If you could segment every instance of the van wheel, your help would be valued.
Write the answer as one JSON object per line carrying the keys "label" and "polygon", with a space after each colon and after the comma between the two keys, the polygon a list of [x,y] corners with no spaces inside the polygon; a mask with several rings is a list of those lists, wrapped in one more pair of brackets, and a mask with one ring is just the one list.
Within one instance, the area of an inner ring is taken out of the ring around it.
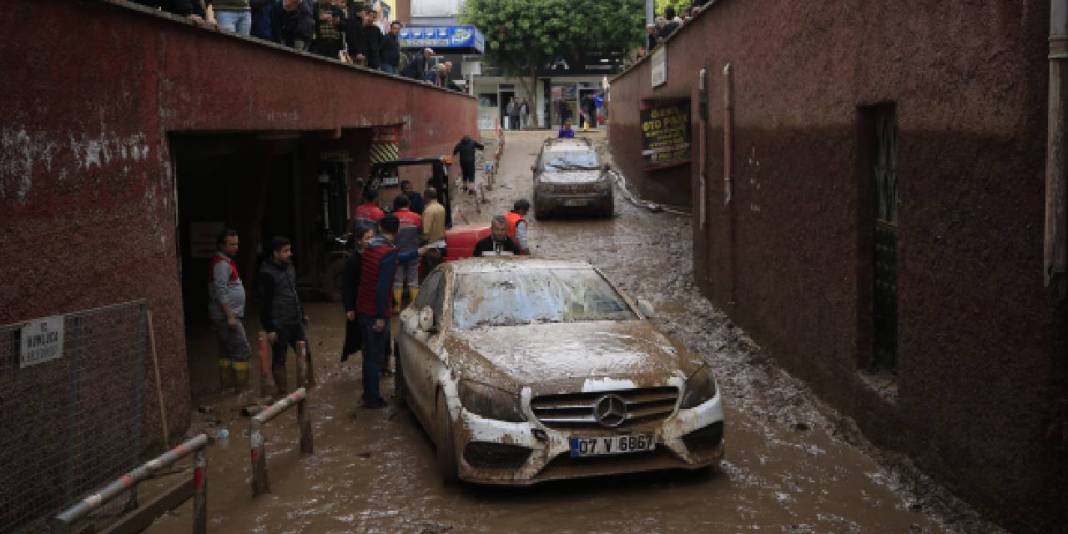
{"label": "van wheel", "polygon": [[439,470],[445,483],[451,483],[458,480],[457,462],[451,422],[443,391],[439,390],[437,394],[436,405],[436,431],[437,435],[436,456]]}

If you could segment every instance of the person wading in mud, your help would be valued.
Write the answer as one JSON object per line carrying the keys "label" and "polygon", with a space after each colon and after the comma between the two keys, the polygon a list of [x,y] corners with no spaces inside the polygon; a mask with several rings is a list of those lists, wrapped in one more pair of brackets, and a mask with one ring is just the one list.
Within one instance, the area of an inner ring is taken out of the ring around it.
{"label": "person wading in mud", "polygon": [[342,278],[342,301],[346,316],[345,335],[340,361],[345,362],[353,354],[361,349],[360,329],[356,320],[356,300],[362,272],[362,254],[370,243],[374,235],[373,229],[366,226],[357,226],[353,233],[354,248],[345,263]]}
{"label": "person wading in mud", "polygon": [[458,144],[454,146],[453,155],[459,154],[463,181],[463,190],[470,194],[474,194],[473,183],[475,179],[476,150],[484,150],[484,146],[474,140],[469,136],[464,136]]}
{"label": "person wading in mud", "polygon": [[401,253],[393,244],[401,222],[394,215],[388,214],[379,221],[380,234],[374,237],[363,254],[360,281],[356,299],[356,318],[360,328],[363,345],[363,364],[362,369],[363,391],[363,407],[370,409],[378,409],[387,406],[380,394],[379,382],[387,345],[389,341],[389,322],[392,310],[392,288],[395,273],[399,262],[412,261],[426,253],[425,247]]}
{"label": "person wading in mud", "polygon": [[226,229],[217,236],[217,253],[210,259],[209,282],[209,316],[214,330],[218,338],[222,354],[219,360],[220,382],[223,389],[234,387],[236,393],[242,393],[247,388],[249,375],[249,360],[251,352],[242,320],[244,318],[246,294],[234,260],[239,248],[239,238],[236,230]]}
{"label": "person wading in mud", "polygon": [[272,373],[277,390],[275,395],[280,396],[288,393],[286,366],[287,347],[292,347],[295,352],[297,341],[304,341],[309,359],[311,355],[305,331],[306,318],[297,292],[295,270],[291,262],[292,248],[290,239],[276,235],[271,242],[272,250],[271,255],[263,263],[259,272],[258,285],[261,295],[261,306],[260,319],[268,341],[272,346]]}

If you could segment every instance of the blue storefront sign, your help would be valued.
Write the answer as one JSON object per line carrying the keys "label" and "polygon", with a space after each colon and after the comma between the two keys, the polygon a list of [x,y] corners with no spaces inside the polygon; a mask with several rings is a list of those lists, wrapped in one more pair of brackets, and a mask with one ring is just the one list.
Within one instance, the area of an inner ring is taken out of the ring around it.
{"label": "blue storefront sign", "polygon": [[434,48],[436,53],[439,49],[446,53],[483,54],[485,46],[485,38],[474,25],[458,25],[454,26],[416,27],[407,27],[402,29],[399,37],[401,48]]}

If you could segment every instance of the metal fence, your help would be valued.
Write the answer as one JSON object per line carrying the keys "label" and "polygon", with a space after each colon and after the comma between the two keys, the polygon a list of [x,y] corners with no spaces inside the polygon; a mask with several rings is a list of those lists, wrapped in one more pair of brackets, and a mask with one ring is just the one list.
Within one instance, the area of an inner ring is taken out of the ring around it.
{"label": "metal fence", "polygon": [[[137,301],[57,316],[50,321],[35,320],[24,323],[0,326],[0,518],[0,531],[46,532],[48,518],[94,488],[137,465],[141,449],[146,343],[146,302]],[[98,511],[98,516],[115,516],[121,512],[125,499],[120,499]]]}

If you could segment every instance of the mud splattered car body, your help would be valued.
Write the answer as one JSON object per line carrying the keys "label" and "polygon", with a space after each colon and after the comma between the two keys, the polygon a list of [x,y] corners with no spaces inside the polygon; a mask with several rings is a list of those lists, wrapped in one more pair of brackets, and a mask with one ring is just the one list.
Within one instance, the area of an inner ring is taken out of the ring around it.
{"label": "mud splattered car body", "polygon": [[676,468],[700,468],[717,463],[723,456],[723,407],[713,374],[702,359],[691,355],[656,330],[635,304],[621,295],[601,273],[588,264],[524,258],[463,260],[438,267],[426,280],[418,299],[400,315],[397,396],[405,401],[435,442],[443,476],[477,483],[519,485],[557,479]]}
{"label": "mud splattered car body", "polygon": [[569,212],[582,212],[610,218],[614,211],[614,201],[612,185],[607,172],[607,167],[601,164],[596,151],[588,138],[546,139],[532,167],[534,184],[534,206],[535,216],[540,219],[556,213]]}

